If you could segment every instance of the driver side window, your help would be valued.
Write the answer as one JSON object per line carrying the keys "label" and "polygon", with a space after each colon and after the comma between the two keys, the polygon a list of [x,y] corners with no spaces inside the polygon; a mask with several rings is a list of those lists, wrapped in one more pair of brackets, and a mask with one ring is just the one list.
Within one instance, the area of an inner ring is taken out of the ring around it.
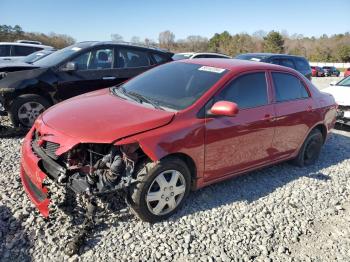
{"label": "driver side window", "polygon": [[71,60],[71,62],[74,62],[77,66],[77,70],[92,70],[105,69],[109,69],[113,67],[113,49],[107,48],[103,48],[101,49],[97,49],[86,52]]}
{"label": "driver side window", "polygon": [[223,89],[219,95],[216,100],[223,100],[227,101],[234,102],[238,105],[240,109],[244,109],[257,107],[262,106],[268,104],[268,93],[266,79],[264,72],[259,72],[255,73],[251,73],[241,76],[234,80],[230,83]]}

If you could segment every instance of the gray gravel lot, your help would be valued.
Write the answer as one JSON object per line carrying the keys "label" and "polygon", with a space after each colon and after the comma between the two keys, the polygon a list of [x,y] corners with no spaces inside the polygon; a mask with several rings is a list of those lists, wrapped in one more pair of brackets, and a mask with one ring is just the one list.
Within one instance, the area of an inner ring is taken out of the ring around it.
{"label": "gray gravel lot", "polygon": [[[152,225],[140,221],[128,212],[117,214],[109,212],[100,218],[101,222],[95,233],[87,242],[80,257],[76,256],[70,258],[64,255],[63,249],[67,239],[67,232],[71,232],[74,224],[79,222],[55,206],[54,218],[47,222],[40,217],[22,189],[19,177],[20,146],[22,138],[0,139],[0,261],[96,261],[108,260],[127,261],[308,261],[349,261],[350,253],[350,158],[350,130],[335,130],[325,145],[316,165],[305,168],[298,168],[285,163],[274,166],[234,179],[205,188],[191,194],[180,212],[167,221]],[[116,207],[124,207],[123,203],[117,201]]]}

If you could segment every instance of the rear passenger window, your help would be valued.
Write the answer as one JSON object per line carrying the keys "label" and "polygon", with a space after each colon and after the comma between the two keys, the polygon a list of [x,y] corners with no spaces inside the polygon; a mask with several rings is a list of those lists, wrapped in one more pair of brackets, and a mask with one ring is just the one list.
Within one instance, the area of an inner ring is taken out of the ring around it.
{"label": "rear passenger window", "polygon": [[302,82],[296,77],[292,75],[283,73],[272,73],[272,75],[276,96],[276,101],[279,102],[298,99],[310,97]]}
{"label": "rear passenger window", "polygon": [[6,56],[10,56],[10,46],[8,45],[0,45],[0,57]]}
{"label": "rear passenger window", "polygon": [[309,70],[310,66],[309,68],[309,63],[305,60],[300,58],[296,58],[295,61],[296,68],[299,70]]}
{"label": "rear passenger window", "polygon": [[38,51],[33,48],[34,47],[26,46],[18,46],[16,45],[12,46],[12,48],[11,55],[14,56],[26,56],[36,51]]}
{"label": "rear passenger window", "polygon": [[229,84],[219,95],[218,100],[224,100],[229,101],[237,103],[240,109],[257,107],[268,104],[267,86],[264,72],[258,73],[253,73],[244,75],[239,77]]}
{"label": "rear passenger window", "polygon": [[150,59],[147,52],[131,49],[120,49],[117,56],[117,60],[118,68],[129,68],[142,67],[149,66],[151,65],[150,60]]}
{"label": "rear passenger window", "polygon": [[295,66],[292,60],[290,59],[281,59],[280,61],[280,65],[291,68],[295,69]]}
{"label": "rear passenger window", "polygon": [[168,60],[167,58],[161,55],[157,54],[153,54],[153,57],[157,64],[159,64],[167,62]]}

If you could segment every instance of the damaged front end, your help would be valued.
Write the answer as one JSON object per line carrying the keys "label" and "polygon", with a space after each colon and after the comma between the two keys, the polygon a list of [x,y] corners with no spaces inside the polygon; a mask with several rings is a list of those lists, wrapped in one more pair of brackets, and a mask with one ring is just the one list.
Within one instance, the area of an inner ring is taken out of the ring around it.
{"label": "damaged front end", "polygon": [[60,144],[49,140],[51,136],[42,135],[37,131],[31,130],[26,138],[22,148],[22,161],[21,174],[23,183],[27,192],[32,200],[36,205],[43,216],[48,218],[49,212],[48,208],[50,200],[48,200],[50,195],[47,185],[50,184],[67,187],[77,194],[83,194],[89,197],[120,191],[126,191],[135,181],[133,174],[137,163],[145,156],[140,149],[138,144],[134,144],[117,146],[112,144],[79,143],[67,151],[59,155],[55,154],[60,149]]}
{"label": "damaged front end", "polygon": [[44,217],[49,217],[50,192],[49,188],[56,185],[66,187],[78,194],[82,194],[88,198],[88,204],[85,214],[85,219],[80,231],[77,235],[70,243],[68,250],[69,254],[76,253],[88,233],[94,227],[94,215],[97,205],[97,198],[102,195],[109,193],[120,192],[126,195],[130,186],[136,182],[133,175],[137,163],[146,157],[142,152],[137,143],[133,144],[116,146],[112,144],[79,143],[63,153],[57,154],[62,146],[58,143],[50,141],[51,135],[43,135],[39,132],[33,129],[27,134],[22,149],[21,174],[22,182],[27,193]]}

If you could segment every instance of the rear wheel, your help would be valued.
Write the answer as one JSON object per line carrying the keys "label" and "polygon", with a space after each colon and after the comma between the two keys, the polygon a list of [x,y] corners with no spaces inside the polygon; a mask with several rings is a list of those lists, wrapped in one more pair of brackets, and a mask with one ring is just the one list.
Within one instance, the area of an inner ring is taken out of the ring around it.
{"label": "rear wheel", "polygon": [[292,163],[300,167],[307,166],[314,164],[317,160],[321,151],[321,150],[323,143],[323,136],[320,130],[318,129],[313,129],[306,139],[303,144],[296,158],[292,160]]}
{"label": "rear wheel", "polygon": [[130,191],[129,202],[134,212],[139,217],[144,221],[154,223],[167,218],[178,210],[188,195],[190,188],[191,179],[189,170],[185,163],[180,159],[176,158],[167,158],[156,163],[150,162],[143,165],[137,173],[137,179],[139,182],[132,187]]}
{"label": "rear wheel", "polygon": [[10,118],[14,126],[18,127],[19,126],[26,127],[28,128],[32,126],[37,117],[49,107],[50,103],[46,99],[41,96],[33,94],[27,94],[19,96],[14,100],[12,104],[9,112]]}

